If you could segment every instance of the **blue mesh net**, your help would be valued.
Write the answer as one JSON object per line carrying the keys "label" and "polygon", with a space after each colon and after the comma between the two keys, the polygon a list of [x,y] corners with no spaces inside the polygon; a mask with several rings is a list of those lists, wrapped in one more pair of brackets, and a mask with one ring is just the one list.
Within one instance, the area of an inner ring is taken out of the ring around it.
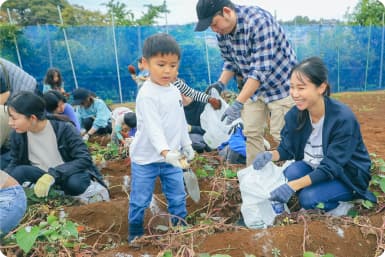
{"label": "blue mesh net", "polygon": [[[17,43],[23,68],[32,75],[42,84],[46,72],[49,67],[58,67],[63,75],[65,91],[70,92],[77,86],[87,88],[93,91],[100,97],[113,102],[126,101],[134,101],[137,93],[136,85],[127,70],[127,66],[131,64],[136,66],[138,59],[141,55],[141,48],[145,39],[152,34],[160,32],[166,32],[173,36],[181,46],[182,54],[179,76],[185,80],[192,87],[203,91],[210,82],[216,81],[222,69],[223,62],[217,46],[215,34],[211,31],[201,32],[194,32],[194,24],[178,26],[106,27],[92,27],[88,26],[72,27],[65,27],[67,38],[66,42],[63,29],[56,26],[46,25],[25,27],[17,37]],[[320,56],[328,66],[329,72],[329,81],[332,87],[332,92],[384,89],[385,71],[383,61],[384,57],[383,48],[383,27],[338,26],[334,25],[308,25],[306,26],[283,26],[294,47],[299,60],[312,56]],[[13,40],[0,45],[1,56],[18,64],[17,52]],[[234,80],[228,87],[236,92],[236,86]],[[113,30],[115,28],[116,56],[115,53]],[[70,60],[72,56],[73,70]],[[118,78],[118,70],[120,77],[120,84]],[[119,85],[121,85],[121,99]]]}

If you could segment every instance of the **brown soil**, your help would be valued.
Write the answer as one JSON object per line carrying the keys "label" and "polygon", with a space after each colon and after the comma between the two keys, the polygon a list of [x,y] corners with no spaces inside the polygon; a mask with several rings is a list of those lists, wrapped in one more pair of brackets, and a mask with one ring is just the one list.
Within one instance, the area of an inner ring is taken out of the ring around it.
{"label": "brown soil", "polygon": [[[237,179],[224,179],[219,173],[224,169],[240,170],[241,166],[227,166],[221,163],[215,152],[203,155],[208,164],[198,160],[193,163],[195,170],[205,164],[215,167],[217,176],[223,178],[208,178],[200,179],[201,199],[197,205],[188,197],[187,206],[190,216],[188,222],[195,225],[185,231],[162,232],[156,229],[159,224],[167,224],[166,216],[156,216],[166,212],[166,205],[158,183],[154,195],[161,209],[156,213],[147,210],[145,221],[147,232],[140,249],[134,249],[128,246],[126,242],[128,226],[127,216],[128,202],[127,194],[122,187],[122,175],[130,175],[129,160],[109,161],[103,165],[102,171],[106,176],[110,184],[111,201],[83,206],[75,206],[66,208],[69,218],[87,227],[84,233],[85,241],[92,246],[96,253],[91,256],[147,256],[146,253],[152,256],[163,256],[162,252],[167,249],[173,249],[173,256],[195,256],[199,253],[220,254],[227,254],[234,257],[252,253],[255,257],[274,256],[272,251],[279,250],[281,254],[275,256],[303,256],[303,251],[310,251],[320,254],[331,253],[339,257],[375,257],[377,248],[381,243],[384,248],[384,241],[382,237],[384,232],[383,208],[378,206],[362,218],[328,218],[322,214],[305,212],[303,213],[295,212],[277,220],[277,226],[261,230],[250,230],[240,226],[233,225],[239,218],[241,201]],[[377,157],[385,158],[385,137],[383,131],[385,124],[385,91],[365,93],[346,93],[335,96],[350,106],[358,117],[365,142],[370,153],[376,153]],[[366,212],[358,205],[358,211]]]}

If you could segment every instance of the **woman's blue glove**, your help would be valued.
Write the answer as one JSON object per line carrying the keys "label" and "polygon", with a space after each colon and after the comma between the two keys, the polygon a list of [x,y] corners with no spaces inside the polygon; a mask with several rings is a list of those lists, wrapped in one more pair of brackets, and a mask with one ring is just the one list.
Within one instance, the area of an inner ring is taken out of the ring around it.
{"label": "woman's blue glove", "polygon": [[291,197],[295,192],[288,184],[283,184],[272,191],[270,192],[270,196],[269,200],[271,201],[275,201],[283,203],[287,203]]}
{"label": "woman's blue glove", "polygon": [[222,122],[225,118],[227,118],[226,123],[226,125],[228,125],[232,124],[233,121],[241,117],[241,111],[243,107],[243,104],[240,102],[236,100],[235,100],[233,104],[226,109],[221,119]]}
{"label": "woman's blue glove", "polygon": [[253,162],[253,167],[255,170],[259,170],[263,168],[266,164],[272,160],[272,153],[268,151],[264,151],[266,152],[258,153],[256,156]]}

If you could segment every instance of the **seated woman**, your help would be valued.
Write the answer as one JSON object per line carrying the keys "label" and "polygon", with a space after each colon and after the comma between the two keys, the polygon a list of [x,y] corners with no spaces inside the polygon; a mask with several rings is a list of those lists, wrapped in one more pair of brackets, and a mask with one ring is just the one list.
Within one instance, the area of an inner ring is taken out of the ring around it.
{"label": "seated woman", "polygon": [[54,90],[51,90],[44,93],[43,97],[46,103],[46,108],[47,112],[54,114],[57,114],[66,116],[74,125],[79,132],[80,134],[80,124],[78,119],[73,108],[70,104],[66,103],[67,101],[64,95],[59,92]]}
{"label": "seated woman", "polygon": [[89,136],[96,134],[104,135],[105,134],[111,134],[112,130],[111,117],[111,112],[109,108],[106,104],[102,99],[96,97],[94,93],[86,89],[82,88],[78,88],[72,93],[73,97],[73,105],[78,105],[79,107],[77,110],[79,119],[81,126],[81,132],[84,142],[88,140]]}
{"label": "seated woman", "polygon": [[34,190],[37,197],[46,197],[51,187],[55,185],[66,194],[74,196],[80,195],[86,191],[90,185],[91,180],[97,180],[100,184],[104,185],[101,174],[98,169],[94,166],[90,154],[86,145],[81,138],[75,127],[68,122],[46,118],[45,103],[42,97],[36,95],[30,92],[21,92],[8,101],[9,124],[14,131],[11,134],[11,154],[12,160],[5,170],[21,184],[27,181],[35,183]]}
{"label": "seated woman", "polygon": [[[258,153],[253,163],[254,169],[258,170],[262,168],[270,161],[296,160],[283,171],[288,182],[270,191],[270,200],[283,203],[287,203],[293,195],[297,193],[301,207],[305,209],[314,209],[322,202],[323,210],[343,214],[347,211],[345,202],[357,199],[365,199],[373,202],[377,201],[373,193],[368,189],[371,178],[370,170],[371,162],[369,155],[361,134],[359,122],[350,108],[337,100],[329,97],[330,93],[327,68],[321,59],[317,57],[311,57],[296,65],[291,72],[290,85],[290,94],[296,104],[285,116],[285,124],[281,132],[282,140],[276,150]],[[341,213],[338,209],[346,211]]]}
{"label": "seated woman", "polygon": [[124,141],[128,138],[132,138],[135,134],[136,130],[136,114],[130,109],[126,107],[119,107],[115,109],[114,109],[112,113],[112,125],[113,129],[111,137],[111,142],[117,145],[121,144],[122,145],[126,145],[126,141]]}
{"label": "seated woman", "polygon": [[25,213],[27,205],[26,196],[24,191],[21,185],[17,181],[4,171],[0,170],[0,239],[17,226],[23,217]]}

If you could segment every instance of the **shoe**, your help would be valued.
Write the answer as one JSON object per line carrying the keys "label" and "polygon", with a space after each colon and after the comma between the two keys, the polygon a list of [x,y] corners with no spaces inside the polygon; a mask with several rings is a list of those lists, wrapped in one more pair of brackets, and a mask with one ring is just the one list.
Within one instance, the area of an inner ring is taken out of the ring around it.
{"label": "shoe", "polygon": [[350,202],[339,202],[339,205],[335,208],[331,210],[326,212],[327,215],[336,216],[345,216],[347,215],[349,210],[354,206],[354,204]]}
{"label": "shoe", "polygon": [[78,201],[84,204],[87,204],[104,201],[110,201],[108,190],[99,183],[95,181],[92,180],[89,186],[84,193],[81,194],[77,196],[74,196],[75,199],[80,200]]}
{"label": "shoe", "polygon": [[138,236],[130,236],[129,234],[128,241],[128,245],[130,248],[139,249],[142,247],[141,243],[137,242],[139,241],[137,240],[141,238]]}

